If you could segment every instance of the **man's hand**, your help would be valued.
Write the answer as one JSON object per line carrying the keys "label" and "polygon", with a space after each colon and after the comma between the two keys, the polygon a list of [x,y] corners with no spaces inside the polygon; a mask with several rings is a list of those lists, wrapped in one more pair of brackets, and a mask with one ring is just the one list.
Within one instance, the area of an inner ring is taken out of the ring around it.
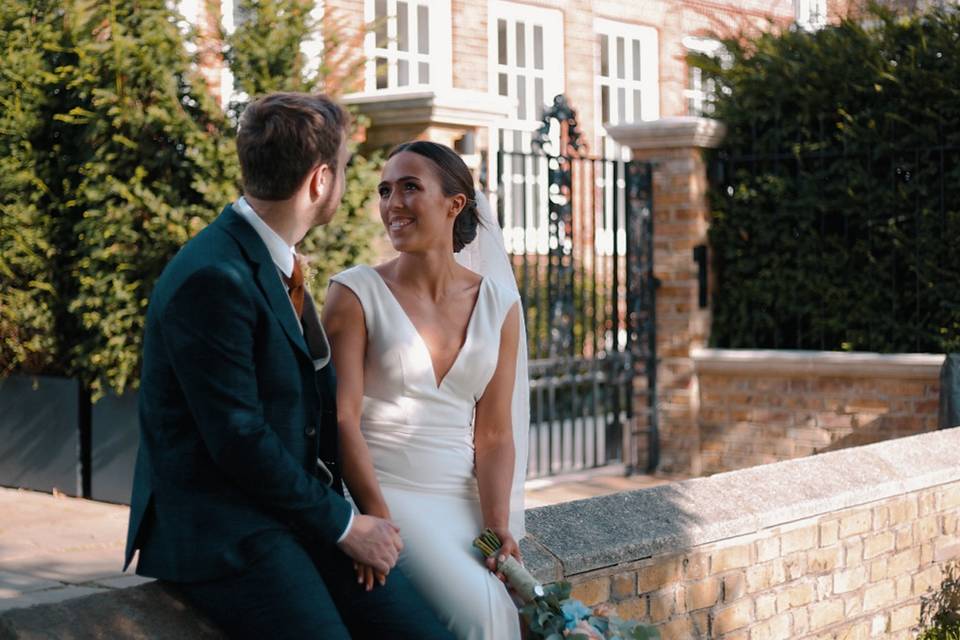
{"label": "man's hand", "polygon": [[399,534],[399,528],[389,521],[377,517],[365,515],[356,515],[348,534],[338,545],[341,550],[356,562],[371,567],[376,573],[386,576],[396,563],[403,544]]}

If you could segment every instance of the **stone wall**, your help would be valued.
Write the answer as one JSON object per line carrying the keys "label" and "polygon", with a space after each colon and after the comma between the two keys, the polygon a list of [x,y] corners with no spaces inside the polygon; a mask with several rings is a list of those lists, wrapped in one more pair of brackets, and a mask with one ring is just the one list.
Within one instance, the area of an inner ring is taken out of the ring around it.
{"label": "stone wall", "polygon": [[960,430],[946,430],[631,492],[535,509],[528,512],[529,537],[523,544],[528,565],[545,581],[566,578],[574,584],[574,595],[590,604],[610,602],[625,616],[657,624],[664,638],[764,639],[769,638],[910,638],[919,618],[920,596],[939,586],[945,564],[960,558],[960,470],[954,453],[960,449]]}
{"label": "stone wall", "polygon": [[699,457],[691,465],[698,473],[709,474],[912,435],[937,429],[939,396],[939,373],[944,356],[923,354],[893,355],[857,353],[699,349],[692,352],[698,397]]}

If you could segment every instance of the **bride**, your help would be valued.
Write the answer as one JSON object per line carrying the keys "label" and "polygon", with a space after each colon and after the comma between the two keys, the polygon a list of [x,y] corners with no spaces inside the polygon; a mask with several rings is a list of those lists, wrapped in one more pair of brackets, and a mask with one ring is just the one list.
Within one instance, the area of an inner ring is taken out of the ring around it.
{"label": "bride", "polygon": [[[408,575],[459,639],[519,639],[519,614],[491,559],[486,567],[471,542],[485,528],[493,529],[504,543],[502,552],[521,559],[517,542],[523,535],[523,481],[525,472],[528,401],[525,336],[517,288],[498,227],[483,196],[475,191],[471,174],[459,156],[444,145],[421,141],[402,144],[390,153],[379,188],[381,219],[399,256],[378,266],[356,266],[333,277],[322,318],[329,337],[337,376],[338,423],[345,482],[359,511],[392,520],[399,528],[405,545],[398,566]],[[370,588],[387,578],[364,566],[357,566],[358,580]]]}

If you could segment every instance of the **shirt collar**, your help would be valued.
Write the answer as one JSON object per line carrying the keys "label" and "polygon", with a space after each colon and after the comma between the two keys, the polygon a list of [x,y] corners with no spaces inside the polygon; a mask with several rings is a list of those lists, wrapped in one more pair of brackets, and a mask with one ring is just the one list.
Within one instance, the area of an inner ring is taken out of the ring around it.
{"label": "shirt collar", "polygon": [[234,204],[234,210],[249,223],[261,238],[268,250],[274,262],[283,275],[289,278],[293,273],[295,254],[295,249],[287,244],[254,210],[242,195]]}

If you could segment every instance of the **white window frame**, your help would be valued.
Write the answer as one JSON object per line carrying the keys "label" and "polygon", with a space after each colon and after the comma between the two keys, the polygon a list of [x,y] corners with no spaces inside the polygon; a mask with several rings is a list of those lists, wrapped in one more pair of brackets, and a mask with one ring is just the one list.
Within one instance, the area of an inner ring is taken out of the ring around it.
{"label": "white window frame", "polygon": [[795,19],[798,25],[807,30],[815,30],[821,28],[827,24],[827,0],[793,0]]}
{"label": "white window frame", "polygon": [[[543,8],[502,0],[490,0],[488,17],[488,60],[490,93],[499,95],[499,78],[501,73],[507,75],[507,98],[517,101],[517,77],[526,77],[525,90],[527,99],[525,107],[526,118],[519,118],[520,104],[516,105],[513,116],[497,123],[499,128],[524,131],[532,131],[538,128],[541,120],[535,100],[535,81],[539,78],[543,83],[543,98],[545,105],[551,105],[554,96],[564,92],[564,28],[563,13],[557,9]],[[522,67],[511,63],[517,59],[516,22],[522,22],[526,25],[524,55],[527,64]],[[541,26],[543,35],[543,69],[534,69],[534,26]],[[498,21],[502,19],[507,21],[507,64],[499,64]]]}
{"label": "white window frame", "polygon": [[[684,99],[687,106],[688,115],[697,116],[707,116],[713,111],[705,109],[711,99],[715,96],[716,88],[711,80],[704,81],[701,70],[688,64],[685,87],[683,93]],[[693,36],[683,37],[682,43],[689,53],[698,53],[713,56],[720,55],[722,60],[724,59],[724,48],[720,41],[712,38]],[[694,81],[694,86],[690,85],[691,76]]]}
{"label": "white window frame", "polygon": [[[599,138],[597,146],[606,157],[627,157],[628,152],[606,135],[605,125],[654,120],[659,118],[660,92],[659,71],[659,35],[657,29],[651,26],[625,23],[599,17],[594,19],[595,45],[595,130]],[[602,56],[600,36],[608,36],[608,76],[602,76]],[[621,38],[624,42],[623,78],[617,77],[619,64],[616,58],[616,43]],[[639,42],[640,64],[640,79],[636,81],[633,60],[633,41]],[[605,86],[608,90],[610,118],[609,122],[603,122],[602,91]],[[633,97],[633,91],[640,91],[640,114],[636,113]],[[620,113],[618,94],[621,90],[625,93],[624,113]]]}
{"label": "white window frame", "polygon": [[[397,0],[387,0],[387,48],[376,47],[376,30],[369,30],[364,39],[365,67],[365,93],[378,93],[404,91],[420,88],[445,89],[452,87],[452,29],[451,0],[404,0],[408,3],[409,51],[399,51],[398,46]],[[418,52],[418,28],[417,9],[421,5],[428,9],[429,38],[428,43],[429,53],[423,54]],[[387,58],[387,87],[378,89],[376,85],[376,58]],[[398,60],[407,60],[409,71],[409,82],[402,87],[398,85]],[[375,0],[364,0],[365,19],[368,25],[375,20]],[[421,62],[429,65],[429,82],[420,83],[418,66]]]}
{"label": "white window frame", "polygon": [[[651,26],[625,23],[598,17],[594,21],[594,40],[595,62],[594,79],[596,148],[600,150],[600,155],[608,160],[599,163],[594,185],[604,193],[603,207],[595,221],[595,237],[594,250],[597,256],[611,256],[616,249],[622,256],[626,249],[626,229],[621,218],[619,228],[614,228],[614,210],[625,211],[625,177],[621,173],[614,184],[614,162],[631,159],[631,150],[606,135],[606,125],[659,119],[660,88],[659,83],[659,35],[657,29]],[[602,63],[601,36],[607,36],[608,76],[602,76]],[[624,41],[623,78],[618,78],[617,39]],[[638,42],[640,59],[639,80],[634,77],[633,42]],[[602,92],[604,87],[608,88],[610,119],[604,123]],[[633,91],[640,91],[640,114],[636,113],[633,97]],[[618,92],[624,91],[624,106],[622,114],[619,104]]]}
{"label": "white window frame", "polygon": [[[488,7],[488,78],[489,94],[500,95],[499,74],[507,74],[507,98],[514,101],[514,110],[510,117],[497,121],[489,130],[490,175],[499,177],[500,169],[496,162],[502,131],[504,138],[504,150],[530,153],[533,133],[541,125],[542,109],[550,105],[556,95],[564,92],[564,26],[563,13],[557,9],[537,7],[504,0],[490,0]],[[547,166],[545,158],[504,154],[505,172],[514,177],[514,181],[504,186],[505,192],[496,196],[504,199],[504,241],[513,253],[544,254],[549,251],[549,232]],[[498,22],[501,18],[507,22],[506,33],[507,63],[502,65],[499,60]],[[534,30],[538,25],[542,33],[542,70],[535,67]],[[524,66],[517,65],[517,23],[524,23]],[[525,104],[525,117],[521,119],[517,93],[518,78],[524,78]],[[519,207],[532,214],[525,225],[515,223],[512,212]],[[539,78],[543,85],[543,106],[536,105],[536,82]],[[514,189],[521,185],[524,203],[514,203]],[[519,137],[519,146],[514,139]]]}

